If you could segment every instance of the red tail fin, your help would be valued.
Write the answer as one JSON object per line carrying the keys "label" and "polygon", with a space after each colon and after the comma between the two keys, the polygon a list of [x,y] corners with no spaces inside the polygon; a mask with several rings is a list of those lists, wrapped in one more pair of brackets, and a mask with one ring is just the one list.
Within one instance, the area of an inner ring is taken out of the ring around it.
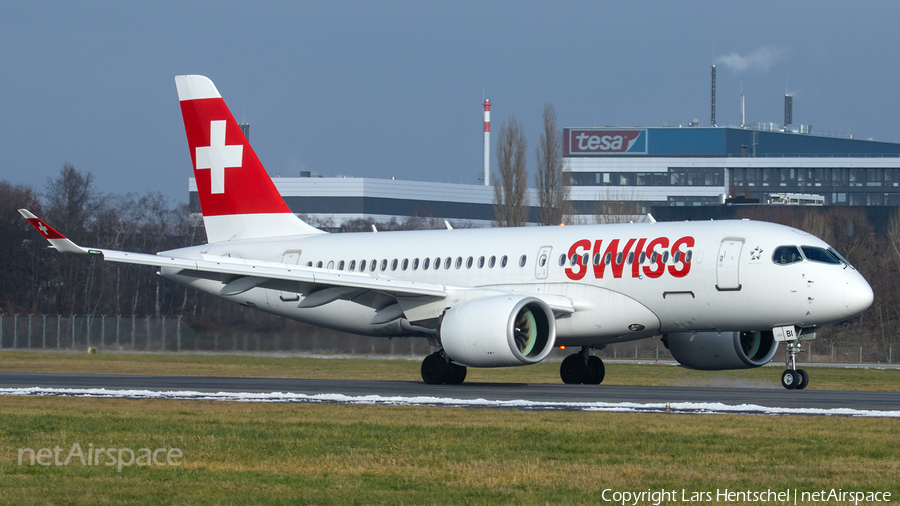
{"label": "red tail fin", "polygon": [[211,80],[203,76],[189,75],[175,78],[201,206],[209,242],[217,242],[230,240],[321,233],[298,218],[288,208]]}

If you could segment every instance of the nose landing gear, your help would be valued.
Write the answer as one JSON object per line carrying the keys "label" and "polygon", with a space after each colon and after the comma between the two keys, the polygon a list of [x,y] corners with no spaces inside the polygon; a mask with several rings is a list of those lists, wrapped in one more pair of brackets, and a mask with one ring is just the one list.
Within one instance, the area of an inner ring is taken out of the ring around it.
{"label": "nose landing gear", "polygon": [[781,379],[783,387],[787,389],[795,389],[802,390],[809,384],[809,377],[805,370],[796,368],[796,355],[804,351],[802,348],[799,340],[786,341],[787,348],[786,365],[787,369],[782,373]]}

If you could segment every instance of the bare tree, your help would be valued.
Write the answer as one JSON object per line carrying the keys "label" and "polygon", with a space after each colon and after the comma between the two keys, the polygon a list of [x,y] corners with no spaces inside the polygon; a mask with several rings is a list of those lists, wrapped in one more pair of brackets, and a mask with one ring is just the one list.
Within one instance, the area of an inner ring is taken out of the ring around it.
{"label": "bare tree", "polygon": [[544,129],[540,137],[540,144],[535,150],[535,157],[537,165],[537,171],[535,175],[535,182],[540,210],[540,224],[545,225],[557,225],[563,222],[566,216],[571,214],[571,207],[569,198],[570,188],[565,178],[566,174],[562,156],[562,134],[557,128],[557,120],[554,108],[551,104],[546,104],[543,113],[543,119]]}
{"label": "bare tree", "polygon": [[606,187],[605,191],[601,191],[594,206],[594,221],[599,224],[620,223],[626,223],[634,221],[640,213],[640,207],[635,197],[634,189],[626,194],[626,192]]}
{"label": "bare tree", "polygon": [[524,135],[522,125],[514,117],[510,117],[509,121],[501,126],[498,139],[497,152],[499,179],[492,175],[492,182],[494,189],[494,213],[497,226],[504,227],[523,226],[527,221],[529,210],[529,204],[527,200],[527,181],[526,158],[527,142]]}

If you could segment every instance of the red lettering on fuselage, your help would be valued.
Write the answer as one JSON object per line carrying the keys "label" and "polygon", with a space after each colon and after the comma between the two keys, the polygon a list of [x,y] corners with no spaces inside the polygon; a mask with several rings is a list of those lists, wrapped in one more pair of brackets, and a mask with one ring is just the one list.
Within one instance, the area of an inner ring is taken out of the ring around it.
{"label": "red lettering on fuselage", "polygon": [[[568,251],[567,262],[571,264],[571,267],[567,267],[565,270],[567,277],[572,280],[579,280],[583,278],[587,272],[587,266],[583,264],[582,259],[583,253],[579,250],[590,250],[591,244],[589,240],[584,239],[578,241],[571,246]],[[574,255],[577,255],[574,263],[570,262]],[[577,270],[573,268],[577,266]]]}
{"label": "red lettering on fuselage", "polygon": [[683,265],[680,269],[673,265],[668,266],[668,272],[674,277],[680,278],[686,276],[690,271],[691,265],[687,258],[687,252],[681,250],[681,246],[683,245],[687,248],[693,247],[695,243],[694,238],[689,236],[685,236],[677,240],[672,247],[672,252],[674,263]]}
{"label": "red lettering on fuselage", "polygon": [[[680,278],[687,276],[691,268],[691,258],[688,249],[694,247],[695,239],[691,236],[685,236],[673,241],[669,250],[670,238],[660,237],[648,241],[648,238],[634,238],[626,240],[624,246],[620,249],[621,239],[611,239],[605,245],[603,240],[596,240],[592,245],[590,240],[581,239],[570,246],[566,262],[569,266],[564,270],[569,279],[577,281],[584,278],[588,270],[587,264],[583,260],[587,252],[591,250],[593,261],[593,274],[596,279],[602,279],[606,274],[606,269],[608,265],[613,278],[621,278],[625,272],[625,264],[631,264],[630,274],[633,279],[643,276],[653,279],[661,277],[667,272],[673,277]],[[673,263],[668,263],[671,257]]]}

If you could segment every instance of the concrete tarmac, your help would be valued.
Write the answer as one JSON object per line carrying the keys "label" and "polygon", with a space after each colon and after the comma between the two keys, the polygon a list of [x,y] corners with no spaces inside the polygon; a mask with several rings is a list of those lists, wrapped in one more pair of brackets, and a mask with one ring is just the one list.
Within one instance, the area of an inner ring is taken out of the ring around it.
{"label": "concrete tarmac", "polygon": [[279,392],[311,395],[322,394],[342,394],[348,396],[368,396],[429,397],[455,399],[481,399],[501,401],[525,400],[538,402],[609,403],[720,403],[731,406],[750,405],[778,408],[807,408],[900,411],[900,392],[837,391],[819,390],[787,390],[780,387],[768,388],[666,386],[582,385],[498,383],[464,383],[460,385],[429,385],[415,381],[385,381],[173,376],[30,373],[0,373],[0,388],[44,387],[49,388],[100,388],[112,390],[188,391],[206,392]]}

